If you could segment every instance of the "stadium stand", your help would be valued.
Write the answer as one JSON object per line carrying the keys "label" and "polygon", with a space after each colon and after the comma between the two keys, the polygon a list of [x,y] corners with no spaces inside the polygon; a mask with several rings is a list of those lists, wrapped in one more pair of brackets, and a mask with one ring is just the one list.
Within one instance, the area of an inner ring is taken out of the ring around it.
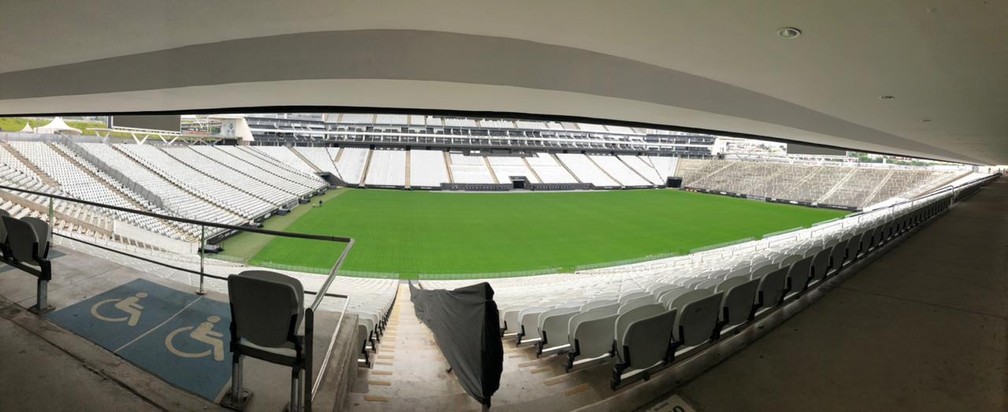
{"label": "stadium stand", "polygon": [[735,194],[796,201],[812,204],[834,205],[857,208],[865,208],[894,198],[909,199],[970,173],[965,171],[933,170],[919,167],[913,168],[882,167],[863,165],[785,163],[769,161],[715,160],[684,159],[678,162],[685,186]]}

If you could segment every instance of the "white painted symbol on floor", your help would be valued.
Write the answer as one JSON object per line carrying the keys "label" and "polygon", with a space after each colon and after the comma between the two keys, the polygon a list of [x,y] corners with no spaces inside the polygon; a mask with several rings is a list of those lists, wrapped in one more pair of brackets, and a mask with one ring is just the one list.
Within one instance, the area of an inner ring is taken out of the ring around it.
{"label": "white painted symbol on floor", "polygon": [[[165,345],[170,352],[177,356],[185,358],[200,358],[212,355],[215,361],[223,361],[225,353],[224,350],[223,334],[213,330],[215,324],[222,319],[218,316],[209,316],[206,321],[197,326],[188,326],[177,329],[168,334],[165,339]],[[202,352],[191,353],[182,351],[176,348],[173,342],[175,336],[187,331],[192,331],[187,335],[193,340],[210,345],[212,347]]]}
{"label": "white painted symbol on floor", "polygon": [[[101,301],[92,306],[90,312],[96,318],[104,321],[113,322],[121,322],[126,321],[128,325],[132,327],[137,325],[142,314],[143,306],[137,302],[149,295],[144,292],[139,292],[134,295],[123,299],[109,299]],[[102,315],[99,311],[99,307],[112,302],[117,302],[112,306],[127,315],[120,317],[109,317]]]}

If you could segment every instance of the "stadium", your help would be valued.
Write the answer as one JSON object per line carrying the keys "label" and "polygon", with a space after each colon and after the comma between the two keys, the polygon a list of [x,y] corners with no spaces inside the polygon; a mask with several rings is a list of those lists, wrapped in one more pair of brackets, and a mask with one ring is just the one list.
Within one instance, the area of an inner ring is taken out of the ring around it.
{"label": "stadium", "polygon": [[[660,16],[694,29],[723,12],[740,25],[736,34],[699,35],[645,25],[617,35],[638,45],[616,54],[591,31],[574,41],[540,28],[521,35],[475,34],[436,18],[433,30],[362,20],[354,31],[325,19],[373,6],[315,4],[317,17],[270,5],[242,16],[252,22],[280,21],[236,29],[144,1],[62,24],[58,42],[30,23],[40,5],[13,5],[0,18],[0,43],[12,47],[0,70],[0,334],[0,409],[247,410],[764,410],[933,409],[1001,410],[1008,402],[1005,333],[1006,180],[1003,114],[928,101],[921,82],[850,101],[864,83],[837,70],[835,85],[797,67],[750,55],[746,47],[812,59],[815,68],[830,71],[829,54],[802,48],[819,41],[855,55],[870,47],[836,33],[830,24],[940,18],[968,25],[987,14],[965,4],[917,11],[859,6],[830,18],[827,5],[809,6],[827,37],[776,23],[750,5],[643,6],[639,11],[599,4],[571,16],[594,20],[607,15],[657,23]],[[962,46],[905,28],[874,28],[923,47],[954,54]],[[1008,90],[1003,81],[991,88],[969,83],[947,99],[973,98],[996,107]],[[754,59],[755,72],[738,72],[706,54],[704,44]],[[513,27],[486,16],[510,9],[456,4],[454,11],[506,32]],[[899,83],[903,66],[851,57],[873,69],[863,77]],[[930,77],[964,82],[961,72],[989,70],[995,63],[924,69]],[[647,35],[685,35],[667,45],[692,60],[671,59]],[[141,17],[106,31],[85,27],[122,18],[130,11]],[[152,27],[166,42],[127,38],[138,27]],[[767,77],[776,68],[802,82],[798,88]],[[74,36],[96,43],[81,50],[64,44]],[[781,0],[774,13],[802,21]],[[202,5],[218,18],[237,9]],[[167,18],[178,26],[134,26]],[[894,40],[878,48],[897,51],[903,44]],[[751,36],[771,23],[769,38]],[[430,13],[402,3],[403,12]],[[551,13],[557,5],[527,5]],[[829,92],[836,104],[813,97]]]}

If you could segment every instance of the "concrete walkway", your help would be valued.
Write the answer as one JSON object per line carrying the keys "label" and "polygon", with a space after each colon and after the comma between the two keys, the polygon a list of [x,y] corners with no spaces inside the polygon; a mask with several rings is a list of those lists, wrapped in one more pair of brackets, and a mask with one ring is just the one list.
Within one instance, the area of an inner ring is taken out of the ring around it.
{"label": "concrete walkway", "polygon": [[1008,309],[1008,179],[1002,178],[951,210],[833,290],[809,308],[679,390],[679,394],[703,411],[740,411],[767,410],[783,411],[878,410],[1005,411],[1008,388],[1006,337]]}

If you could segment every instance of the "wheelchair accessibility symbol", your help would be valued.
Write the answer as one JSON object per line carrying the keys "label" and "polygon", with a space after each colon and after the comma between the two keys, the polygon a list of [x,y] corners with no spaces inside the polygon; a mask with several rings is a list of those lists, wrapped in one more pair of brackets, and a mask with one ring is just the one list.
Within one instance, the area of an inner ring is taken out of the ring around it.
{"label": "wheelchair accessibility symbol", "polygon": [[[141,299],[145,298],[149,295],[144,292],[139,292],[134,295],[123,299],[107,299],[98,302],[91,307],[90,312],[95,318],[105,321],[112,322],[121,322],[126,321],[129,326],[136,326],[138,323],[142,314],[143,306],[138,303]],[[99,310],[102,306],[113,302],[117,302],[112,306],[126,315],[119,317],[103,316]]]}
{"label": "wheelchair accessibility symbol", "polygon": [[[197,326],[188,326],[177,329],[168,334],[165,339],[165,345],[170,352],[175,355],[184,358],[203,358],[211,355],[215,361],[223,361],[225,356],[225,349],[223,339],[224,335],[213,330],[215,324],[222,319],[218,316],[208,316],[206,321]],[[174,341],[176,336],[188,331],[188,337],[193,340],[210,346],[210,348],[200,352],[191,353],[180,350],[175,346]]]}

